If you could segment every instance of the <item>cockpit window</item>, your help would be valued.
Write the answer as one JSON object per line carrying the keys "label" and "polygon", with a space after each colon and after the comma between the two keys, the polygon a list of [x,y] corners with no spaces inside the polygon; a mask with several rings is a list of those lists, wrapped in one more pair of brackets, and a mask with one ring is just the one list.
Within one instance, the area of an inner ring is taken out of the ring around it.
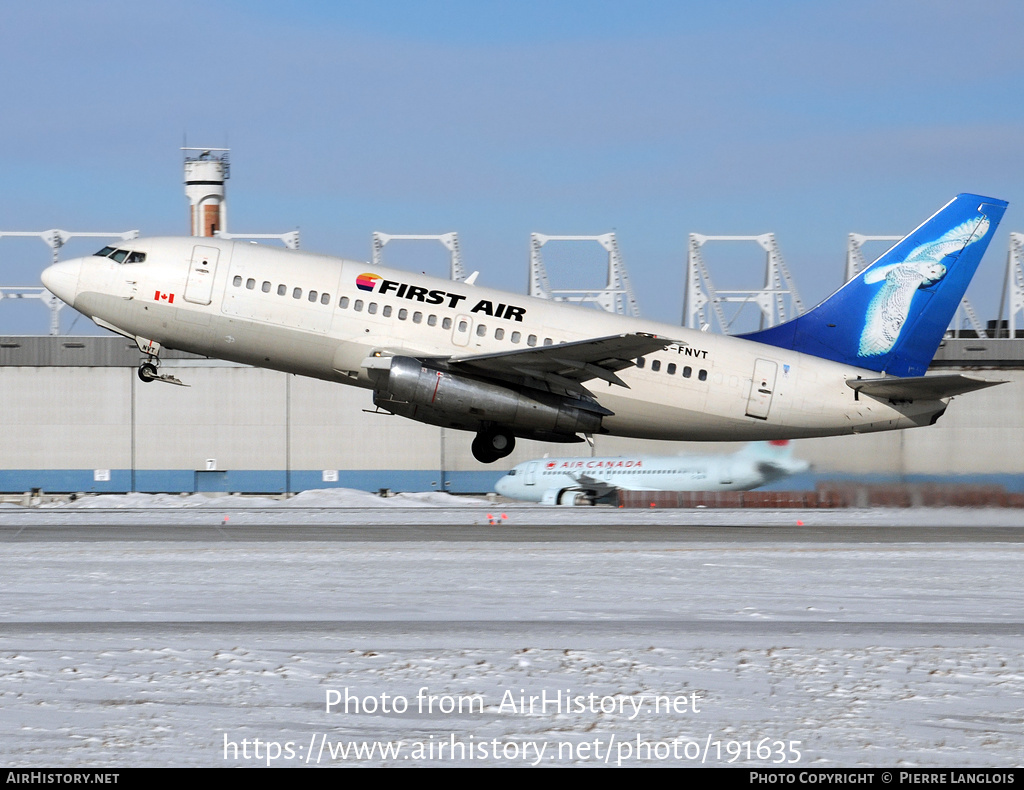
{"label": "cockpit window", "polygon": [[106,246],[95,254],[96,257],[108,257],[119,263],[140,263],[144,262],[146,258],[146,254],[141,252],[134,252],[117,248],[110,246]]}

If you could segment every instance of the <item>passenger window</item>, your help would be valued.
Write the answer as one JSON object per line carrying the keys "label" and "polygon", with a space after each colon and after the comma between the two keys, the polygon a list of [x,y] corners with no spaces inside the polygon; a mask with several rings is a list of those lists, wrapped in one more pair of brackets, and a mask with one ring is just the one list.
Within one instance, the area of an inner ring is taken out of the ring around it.
{"label": "passenger window", "polygon": [[318,299],[318,293],[315,289],[308,292],[308,301],[311,303],[315,303]]}
{"label": "passenger window", "polygon": [[236,275],[233,279],[233,285],[236,287],[240,287],[242,284],[242,280],[241,276]]}
{"label": "passenger window", "polygon": [[554,343],[553,342],[551,338],[544,338],[543,343],[544,346],[550,346]]}
{"label": "passenger window", "polygon": [[421,323],[423,315],[421,312],[418,311],[413,313],[413,322],[417,324]]}
{"label": "passenger window", "polygon": [[302,294],[302,289],[298,287],[293,289],[292,295],[294,299],[300,299]]}
{"label": "passenger window", "polygon": [[254,290],[256,282],[254,278],[248,278],[246,281],[246,288],[249,290]]}
{"label": "passenger window", "polygon": [[428,315],[427,324],[432,327],[437,325],[437,316],[434,314]]}
{"label": "passenger window", "polygon": [[486,336],[487,329],[486,325],[482,324],[478,324],[476,331],[477,336],[482,337]]}
{"label": "passenger window", "polygon": [[403,321],[407,319],[408,315],[408,310],[404,308],[400,308],[398,312],[398,319]]}
{"label": "passenger window", "polygon": [[675,375],[677,367],[675,363],[668,363],[666,370],[667,374],[671,375]]}
{"label": "passenger window", "polygon": [[458,327],[458,332],[466,332],[468,328],[468,323],[464,320],[460,320]]}
{"label": "passenger window", "polygon": [[518,344],[521,340],[521,333],[518,331],[513,331],[510,339],[513,344]]}
{"label": "passenger window", "polygon": [[661,360],[653,360],[651,363],[651,370],[655,372],[659,371],[661,367]]}
{"label": "passenger window", "polygon": [[287,287],[283,284],[279,284],[277,288],[277,294],[280,296],[285,296],[287,291]]}
{"label": "passenger window", "polygon": [[364,301],[356,299],[353,305],[353,309],[356,311],[362,311],[363,307]]}
{"label": "passenger window", "polygon": [[321,295],[320,303],[327,306],[330,302],[330,296],[327,292]]}
{"label": "passenger window", "polygon": [[445,317],[442,321],[442,328],[446,330],[451,329],[452,325],[452,318]]}
{"label": "passenger window", "polygon": [[269,281],[264,281],[262,284],[262,290],[264,293],[268,293],[271,291],[272,285]]}
{"label": "passenger window", "polygon": [[392,314],[392,307],[389,305],[385,305],[383,308],[382,313],[384,317],[390,317]]}
{"label": "passenger window", "polygon": [[495,328],[495,339],[500,340],[504,339],[505,330],[502,328]]}
{"label": "passenger window", "polygon": [[683,368],[683,372],[682,374],[684,378],[690,378],[692,374],[692,368],[688,366],[687,366]]}
{"label": "passenger window", "polygon": [[698,378],[702,382],[707,380],[707,376],[708,374],[706,370],[703,369],[699,371]]}
{"label": "passenger window", "polygon": [[339,307],[343,309],[347,309],[349,305],[350,301],[349,297],[345,296],[340,298]]}
{"label": "passenger window", "polygon": [[527,344],[532,347],[537,345],[537,335],[529,334],[527,340]]}
{"label": "passenger window", "polygon": [[646,361],[644,357],[641,357],[636,359],[636,368],[642,369],[645,367]]}
{"label": "passenger window", "polygon": [[376,302],[372,302],[367,305],[367,312],[371,314],[376,314],[378,306]]}

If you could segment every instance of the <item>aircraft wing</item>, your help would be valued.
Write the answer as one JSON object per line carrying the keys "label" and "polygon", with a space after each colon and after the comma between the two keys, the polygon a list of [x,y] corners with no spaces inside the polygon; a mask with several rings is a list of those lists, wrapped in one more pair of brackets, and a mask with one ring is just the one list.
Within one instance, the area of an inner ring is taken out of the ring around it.
{"label": "aircraft wing", "polygon": [[637,357],[665,348],[673,342],[667,338],[647,333],[630,333],[546,346],[528,348],[505,352],[449,357],[447,362],[451,367],[492,377],[509,378],[510,374],[543,380],[561,387],[578,388],[584,382],[595,378],[629,388],[615,373],[633,366]]}
{"label": "aircraft wing", "polygon": [[901,378],[902,377],[889,377],[874,379],[847,379],[847,385],[858,392],[878,398],[903,401],[924,400],[938,400],[1007,382],[986,380],[962,374],[946,374],[942,375]]}
{"label": "aircraft wing", "polygon": [[593,492],[595,499],[600,499],[617,490],[619,487],[592,477],[584,473],[576,474],[568,474],[575,480],[581,490]]}

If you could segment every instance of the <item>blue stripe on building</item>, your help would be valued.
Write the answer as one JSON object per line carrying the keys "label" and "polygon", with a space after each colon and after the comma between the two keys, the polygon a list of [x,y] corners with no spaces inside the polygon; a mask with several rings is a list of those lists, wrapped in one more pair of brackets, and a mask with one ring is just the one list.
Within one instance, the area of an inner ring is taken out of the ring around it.
{"label": "blue stripe on building", "polygon": [[64,469],[60,470],[0,470],[0,492],[20,493],[36,489],[53,493],[83,492],[92,493],[125,493],[131,491],[150,493],[236,492],[250,494],[281,494],[313,489],[343,488],[370,491],[389,489],[396,492],[447,491],[453,493],[484,493],[493,491],[495,482],[505,473],[504,469],[480,472],[443,472],[439,470],[338,470],[337,482],[324,482],[322,470],[141,470],[109,469],[109,480],[96,481],[92,469]]}

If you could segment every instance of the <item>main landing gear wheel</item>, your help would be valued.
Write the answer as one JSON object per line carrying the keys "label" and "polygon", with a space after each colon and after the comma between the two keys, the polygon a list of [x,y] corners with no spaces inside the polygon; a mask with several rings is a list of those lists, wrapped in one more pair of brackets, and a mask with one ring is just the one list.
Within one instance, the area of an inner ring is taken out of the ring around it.
{"label": "main landing gear wheel", "polygon": [[472,444],[472,451],[475,458],[482,463],[492,463],[507,456],[515,449],[515,437],[510,433],[498,430],[492,430],[477,434]]}
{"label": "main landing gear wheel", "polygon": [[144,382],[150,382],[158,378],[158,372],[156,366],[150,362],[146,362],[141,364],[138,370],[138,377]]}

